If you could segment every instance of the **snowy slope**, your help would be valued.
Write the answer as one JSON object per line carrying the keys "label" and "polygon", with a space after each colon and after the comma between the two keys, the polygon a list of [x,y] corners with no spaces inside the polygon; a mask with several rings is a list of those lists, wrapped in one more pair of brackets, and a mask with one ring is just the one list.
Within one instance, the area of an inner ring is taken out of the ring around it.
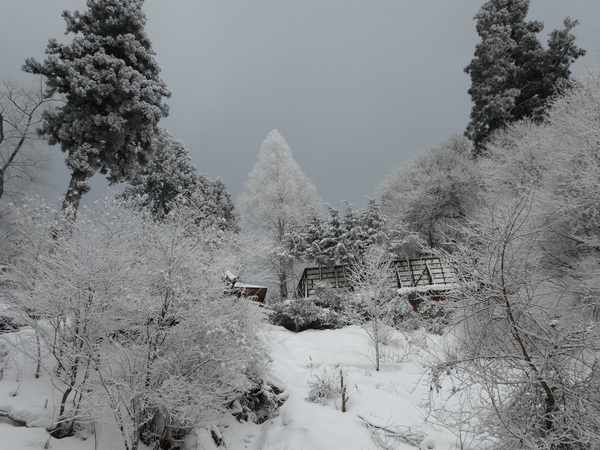
{"label": "snowy slope", "polygon": [[[280,327],[268,326],[264,335],[271,349],[272,362],[268,381],[284,389],[288,397],[276,416],[259,425],[251,423],[240,423],[230,416],[216,426],[223,438],[227,449],[270,450],[316,450],[393,448],[397,450],[420,448],[424,449],[449,450],[456,447],[456,436],[451,432],[435,425],[424,406],[430,392],[428,383],[419,364],[437,344],[438,337],[434,338],[418,332],[408,336],[395,332],[384,349],[381,372],[376,372],[372,361],[373,349],[364,330],[353,325],[340,330],[308,331],[293,333]],[[4,419],[0,419],[0,450],[43,448],[49,437],[43,427],[50,418],[49,407],[44,408],[46,401],[53,402],[52,386],[47,375],[35,380],[33,368],[27,361],[13,356],[9,359],[4,357],[6,368],[0,384],[0,411],[12,410],[29,420],[36,419],[40,428],[17,427]],[[56,450],[91,449],[119,449],[122,445],[116,430],[107,422],[101,428],[98,443],[92,435],[82,441],[81,436],[59,440],[49,439],[49,447]],[[340,369],[348,389],[347,412],[341,412],[341,400],[339,396],[327,402],[315,403],[306,401],[312,384],[319,379],[331,379],[333,388],[338,386]],[[218,449],[206,429],[189,438],[191,447],[201,449]],[[385,435],[382,428],[401,433],[414,444]],[[376,447],[374,437],[384,443],[388,447]],[[381,428],[377,431],[366,426],[365,421]]]}
{"label": "snowy slope", "polygon": [[[299,333],[292,333],[280,327],[270,327],[267,336],[272,352],[271,382],[285,388],[289,396],[276,417],[261,425],[228,423],[228,428],[221,428],[228,449],[268,450],[283,449],[293,450],[328,449],[376,449],[371,432],[361,417],[372,424],[404,433],[420,447],[441,450],[454,448],[456,437],[450,432],[427,423],[427,411],[418,405],[426,402],[430,387],[425,380],[418,360],[427,356],[427,346],[435,345],[431,338],[419,333],[413,335],[410,341],[400,333],[395,333],[383,352],[384,358],[380,373],[374,370],[372,347],[364,330],[354,325],[340,330],[310,330]],[[340,397],[326,404],[306,402],[310,389],[309,383],[328,375],[338,383],[341,369],[349,389],[347,412],[342,413]],[[390,447],[398,450],[419,448],[379,434]],[[209,449],[210,442],[205,435],[201,442]]]}

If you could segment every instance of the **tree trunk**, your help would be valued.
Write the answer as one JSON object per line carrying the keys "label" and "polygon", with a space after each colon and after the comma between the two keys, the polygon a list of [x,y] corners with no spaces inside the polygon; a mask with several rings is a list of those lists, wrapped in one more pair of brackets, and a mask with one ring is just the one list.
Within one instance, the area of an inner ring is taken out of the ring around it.
{"label": "tree trunk", "polygon": [[79,171],[72,171],[71,177],[67,191],[62,206],[62,211],[64,214],[68,208],[72,209],[68,213],[72,215],[72,219],[75,220],[80,201],[82,197],[89,189],[86,183],[89,177],[87,173]]}
{"label": "tree trunk", "polygon": [[287,271],[283,264],[280,266],[279,279],[280,295],[281,299],[285,300],[288,298],[287,279]]}
{"label": "tree trunk", "polygon": [[37,349],[37,361],[36,365],[35,378],[37,379],[40,377],[41,373],[42,356],[41,353],[41,345],[39,333],[37,329],[36,328],[35,333]]}
{"label": "tree trunk", "polygon": [[347,399],[348,401],[347,393],[347,389],[345,384],[344,383],[344,374],[342,370],[340,369],[340,380],[341,402],[341,411],[346,413],[347,409]]}

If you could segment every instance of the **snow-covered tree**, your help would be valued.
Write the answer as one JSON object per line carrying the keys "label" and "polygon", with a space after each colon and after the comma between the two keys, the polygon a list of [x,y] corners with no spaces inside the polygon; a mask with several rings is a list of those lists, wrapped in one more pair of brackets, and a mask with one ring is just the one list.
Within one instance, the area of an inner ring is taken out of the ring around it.
{"label": "snow-covered tree", "polygon": [[401,221],[394,224],[388,231],[388,246],[390,254],[394,255],[399,258],[407,258],[412,259],[432,252],[421,235],[412,230],[405,222]]}
{"label": "snow-covered tree", "polygon": [[312,181],[305,175],[298,164],[294,159],[290,148],[283,137],[277,130],[272,130],[260,146],[258,161],[251,171],[236,204],[240,217],[242,231],[268,238],[270,248],[264,248],[262,256],[266,256],[270,265],[278,280],[280,298],[288,298],[288,283],[290,279],[291,259],[284,248],[284,237],[292,228],[301,226],[308,217],[322,210],[323,204]]}
{"label": "snow-covered tree", "polygon": [[581,251],[586,254],[593,249],[600,248],[600,211],[598,206],[600,167],[597,156],[600,140],[600,132],[598,112],[600,105],[600,73],[597,69],[554,101],[548,115],[547,126],[543,143],[546,150],[547,167],[550,176],[547,185],[548,190],[553,194],[552,198],[560,202],[560,206],[570,212],[565,216],[569,222],[565,224],[566,236],[577,240]]}
{"label": "snow-covered tree", "polygon": [[328,206],[329,216],[325,222],[320,216],[312,216],[300,229],[292,229],[286,236],[286,242],[290,249],[292,254],[304,261],[311,262],[320,266],[333,266],[337,264],[347,264],[351,265],[361,260],[366,251],[373,245],[388,246],[391,236],[386,228],[387,218],[382,214],[380,206],[375,200],[370,199],[366,207],[359,210],[354,210],[351,204],[347,204],[343,216],[338,209]]}
{"label": "snow-covered tree", "polygon": [[181,194],[189,196],[194,189],[196,174],[196,168],[192,163],[188,152],[183,141],[175,140],[166,129],[159,127],[156,136],[152,137],[151,144],[153,149],[150,161],[146,164],[137,166],[134,171],[128,178],[128,184],[123,191],[123,197],[128,198],[144,197],[143,203],[150,209],[153,216],[159,219],[167,215],[171,208],[171,204],[177,196]]}
{"label": "snow-covered tree", "polygon": [[469,390],[480,399],[482,410],[478,412],[478,432],[485,431],[496,443],[498,448],[595,448],[590,444],[600,439],[600,420],[586,413],[600,406],[598,363],[600,328],[594,317],[594,304],[579,304],[577,292],[545,267],[547,229],[553,227],[561,215],[540,215],[536,205],[540,193],[534,188],[515,196],[502,196],[489,204],[463,229],[464,241],[452,255],[446,255],[457,270],[455,317],[460,323],[454,328],[459,344],[458,351],[434,367],[434,378],[447,374],[455,378],[454,386]]}
{"label": "snow-covered tree", "polygon": [[15,212],[15,227],[21,235],[15,237],[16,255],[11,262],[9,273],[13,287],[8,294],[14,307],[23,314],[23,319],[35,330],[45,352],[50,352],[55,366],[46,366],[46,371],[57,380],[56,385],[61,394],[52,433],[56,438],[72,434],[80,411],[83,392],[87,388],[97,357],[107,338],[122,329],[127,329],[131,315],[128,302],[134,303],[142,299],[150,280],[139,259],[143,249],[140,233],[141,220],[137,214],[115,206],[113,201],[82,214],[76,225],[70,224],[62,233],[54,218],[56,213],[51,208],[33,203],[25,205]]}
{"label": "snow-covered tree", "polygon": [[133,449],[141,441],[148,445],[159,441],[163,447],[170,447],[196,427],[212,423],[227,412],[227,405],[243,393],[260,386],[266,356],[258,332],[262,315],[257,305],[246,300],[226,296],[223,276],[229,270],[238,271],[236,239],[231,235],[210,227],[199,233],[195,227],[196,213],[184,203],[176,205],[162,221],[152,221],[146,224],[144,240],[146,250],[142,265],[153,272],[146,288],[146,298],[141,298],[132,309],[139,319],[116,338],[114,351],[106,353],[97,373],[105,390],[98,395],[109,403],[115,417],[130,428],[129,435]]}
{"label": "snow-covered tree", "polygon": [[564,20],[564,29],[552,31],[545,50],[536,35],[543,30],[543,22],[525,20],[531,0],[488,0],[475,16],[477,33],[482,39],[476,46],[474,58],[464,70],[471,76],[471,86],[469,90],[473,105],[466,134],[473,142],[475,155],[481,154],[485,143],[492,133],[512,122],[525,118],[531,118],[536,121],[541,121],[549,101],[563,83],[569,81],[571,64],[586,53],[575,45],[575,39],[571,31],[578,23],[568,18]]}
{"label": "snow-covered tree", "polygon": [[320,266],[326,267],[341,263],[339,260],[339,246],[342,242],[345,231],[344,223],[340,213],[339,209],[328,206],[329,217],[325,223],[321,217],[313,216],[310,221],[299,230],[292,230],[289,237],[296,236],[291,239],[297,240],[292,250],[294,254],[307,262],[312,262]]}
{"label": "snow-covered tree", "polygon": [[369,199],[366,207],[357,211],[354,220],[350,220],[346,227],[347,229],[346,241],[348,242],[347,247],[347,261],[351,264],[355,261],[359,261],[368,250],[374,246],[387,247],[389,236],[386,227],[387,221],[387,217],[382,213],[380,204],[373,199]]}
{"label": "snow-covered tree", "polygon": [[376,372],[380,370],[381,348],[389,334],[390,329],[385,320],[390,314],[390,307],[396,295],[394,289],[395,273],[393,263],[389,256],[387,249],[374,245],[367,250],[362,259],[351,266],[349,279],[353,289],[349,294],[351,306],[354,310],[356,319],[360,322],[374,347],[375,353],[374,363]]}
{"label": "snow-covered tree", "polygon": [[196,186],[190,197],[190,206],[198,211],[197,224],[202,225],[204,227],[213,226],[222,230],[239,231],[238,218],[235,212],[234,205],[227,187],[221,178],[211,179],[204,175],[200,174],[197,178]]}
{"label": "snow-covered tree", "polygon": [[[225,295],[226,286],[222,278],[227,270],[237,271],[240,265],[235,235],[213,227],[198,232],[195,222],[196,214],[184,204],[176,204],[161,221],[156,221],[143,209],[135,208],[119,199],[112,198],[81,210],[75,223],[64,217],[57,223],[53,209],[36,203],[19,209],[14,214],[19,235],[14,237],[16,255],[3,275],[5,299],[38,334],[44,368],[60,391],[53,429],[54,436],[65,436],[87,421],[106,420],[106,413],[111,412],[122,434],[125,449],[137,449],[140,442],[170,448],[195,427],[207,425],[227,413],[228,405],[244,393],[261,387],[264,364],[268,360],[258,333],[262,315],[257,304]],[[61,220],[65,223],[64,233],[60,227]]]}
{"label": "snow-covered tree", "polygon": [[597,153],[600,136],[597,111],[600,106],[600,78],[596,71],[554,100],[543,123],[537,124],[530,120],[511,125],[494,135],[488,145],[488,157],[483,160],[486,177],[478,208],[460,225],[462,240],[458,242],[454,253],[445,255],[457,270],[456,305],[458,352],[434,367],[434,377],[449,373],[456,380],[455,387],[472,389],[482,401],[478,427],[494,439],[497,448],[593,449],[600,438],[600,420],[589,412],[600,406],[598,367],[600,330],[598,300],[599,250],[598,179],[600,175]]}
{"label": "snow-covered tree", "polygon": [[546,229],[547,236],[544,240],[546,270],[553,270],[558,275],[571,271],[578,260],[589,257],[597,258],[600,215],[597,208],[599,167],[596,158],[597,147],[600,137],[596,112],[600,106],[600,78],[597,72],[592,72],[586,79],[582,80],[553,101],[544,123],[538,124],[528,121],[517,123],[496,134],[488,145],[489,157],[481,160],[482,172],[486,173],[485,182],[487,192],[496,196],[518,195],[534,186],[539,192],[535,206],[539,214],[554,216],[553,226]]}
{"label": "snow-covered tree", "polygon": [[158,219],[163,219],[177,203],[187,202],[187,207],[197,211],[197,223],[204,226],[213,225],[223,229],[237,230],[237,226],[233,203],[225,185],[220,179],[213,180],[202,174],[198,174],[183,141],[176,140],[164,129],[159,127],[158,133],[152,140],[152,153],[151,160],[146,164],[137,166],[128,180],[129,184],[123,191],[122,196],[130,199],[141,198],[143,205],[149,208],[153,216]]}
{"label": "snow-covered tree", "polygon": [[446,245],[451,238],[456,238],[456,227],[473,209],[477,202],[478,192],[481,187],[477,167],[472,158],[468,141],[462,137],[453,137],[437,147],[418,155],[410,164],[398,166],[380,185],[378,189],[383,212],[389,219],[390,227],[398,226],[420,234],[423,240],[432,248]]}
{"label": "snow-covered tree", "polygon": [[146,18],[142,10],[143,0],[87,0],[87,11],[63,12],[67,33],[74,33],[71,44],[63,44],[54,39],[50,40],[46,49],[48,56],[42,63],[32,58],[27,59],[23,67],[24,71],[45,76],[48,88],[46,96],[59,95],[65,100],[60,108],[45,113],[42,131],[51,145],[60,144],[62,151],[67,153],[66,163],[71,171],[71,179],[64,199],[63,210],[70,206],[76,212],[82,195],[89,189],[88,179],[97,172],[103,173],[112,184],[128,179],[132,165],[148,161],[151,141],[159,121],[169,111],[162,100],[171,95],[159,75],[160,70],[154,58],[153,49],[144,29]]}

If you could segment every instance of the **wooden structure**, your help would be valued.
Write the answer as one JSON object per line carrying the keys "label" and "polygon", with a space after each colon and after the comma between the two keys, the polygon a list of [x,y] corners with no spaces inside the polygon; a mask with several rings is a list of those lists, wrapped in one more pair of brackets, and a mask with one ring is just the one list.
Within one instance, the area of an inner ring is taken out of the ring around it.
{"label": "wooden structure", "polygon": [[239,298],[243,297],[264,305],[267,291],[267,287],[247,284],[238,282],[237,276],[227,270],[224,275],[223,280],[228,286],[225,291],[225,294]]}
{"label": "wooden structure", "polygon": [[264,305],[267,291],[267,288],[262,286],[257,286],[240,283],[235,283],[232,287],[227,290],[228,294],[239,298],[243,297],[259,303]]}
{"label": "wooden structure", "polygon": [[[431,292],[442,291],[454,282],[454,273],[451,268],[437,257],[424,257],[416,259],[398,259],[393,262],[394,274],[394,279],[390,280],[390,287],[405,290],[415,290]],[[349,279],[348,268],[344,265],[339,265],[332,267],[313,267],[305,268],[298,284],[295,297],[304,298],[314,295],[316,285],[320,283],[327,285],[333,288],[352,289]]]}
{"label": "wooden structure", "polygon": [[328,285],[333,288],[347,289],[351,288],[346,265],[337,265],[332,267],[309,267],[305,268],[297,286],[296,293],[296,297],[301,298],[305,298],[314,295],[316,285],[320,283],[323,284]]}
{"label": "wooden structure", "polygon": [[437,257],[424,257],[426,258],[397,260],[393,261],[396,280],[395,287],[400,288],[414,288],[422,286],[441,285],[447,285],[454,282],[454,273],[451,268]]}

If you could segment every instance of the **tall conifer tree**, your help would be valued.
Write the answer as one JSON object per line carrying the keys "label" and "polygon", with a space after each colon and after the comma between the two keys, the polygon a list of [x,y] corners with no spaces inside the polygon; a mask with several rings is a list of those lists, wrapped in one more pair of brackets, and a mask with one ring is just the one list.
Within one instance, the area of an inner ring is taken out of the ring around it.
{"label": "tall conifer tree", "polygon": [[512,122],[526,118],[541,122],[548,105],[548,101],[570,77],[570,65],[586,52],[575,45],[575,38],[571,31],[578,23],[566,17],[563,30],[553,30],[545,50],[536,35],[544,29],[541,21],[526,21],[530,0],[489,0],[480,9],[476,16],[476,28],[481,40],[476,46],[474,58],[464,70],[471,76],[471,87],[468,91],[471,97],[473,105],[466,134],[474,143],[474,155],[482,153],[486,141],[492,133]]}
{"label": "tall conifer tree", "polygon": [[144,205],[148,207],[155,219],[160,220],[164,219],[174,207],[186,205],[194,219],[195,224],[202,227],[215,226],[220,229],[238,231],[237,219],[235,215],[233,202],[225,184],[221,179],[212,180],[208,176],[198,173],[196,167],[192,162],[188,151],[183,141],[176,140],[163,128],[159,126],[157,135],[152,141],[152,158],[147,164],[136,167],[128,177],[129,186],[124,189],[122,194],[124,198],[144,197]]}
{"label": "tall conifer tree", "polygon": [[307,219],[322,209],[323,203],[314,184],[304,173],[293,157],[291,149],[281,134],[276,130],[272,130],[261,145],[257,162],[251,171],[237,200],[236,206],[239,212],[242,231],[266,239],[270,246],[267,252],[269,263],[278,280],[280,298],[288,298],[288,284],[291,278],[291,268],[292,258],[286,254],[284,238],[293,228],[302,226]]}
{"label": "tall conifer tree", "polygon": [[47,58],[41,63],[32,58],[26,60],[22,70],[47,77],[48,96],[57,94],[65,100],[63,106],[45,114],[45,124],[41,130],[52,145],[60,144],[62,151],[67,153],[66,163],[71,171],[71,178],[62,209],[70,207],[76,212],[82,195],[89,190],[88,179],[96,172],[106,175],[110,183],[125,181],[133,164],[146,162],[159,119],[167,115],[168,109],[162,100],[171,95],[159,75],[160,70],[155,60],[151,43],[144,30],[146,18],[142,10],[143,0],[88,0],[86,12],[63,12],[67,33],[74,33],[71,44],[61,44],[55,39],[50,39],[46,49]]}

